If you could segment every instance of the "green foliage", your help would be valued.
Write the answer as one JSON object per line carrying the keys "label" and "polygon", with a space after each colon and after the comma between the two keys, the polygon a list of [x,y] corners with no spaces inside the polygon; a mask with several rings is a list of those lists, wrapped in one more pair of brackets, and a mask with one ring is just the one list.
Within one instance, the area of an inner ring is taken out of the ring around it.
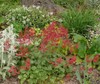
{"label": "green foliage", "polygon": [[100,53],[100,37],[96,38],[93,38],[91,42],[91,46],[88,52],[90,54],[92,54],[96,52],[96,53]]}
{"label": "green foliage", "polygon": [[20,25],[21,24],[20,28],[22,25],[22,29],[25,25],[26,26],[38,28],[43,28],[45,25],[46,24],[50,23],[52,19],[52,16],[48,15],[50,14],[44,10],[43,10],[38,7],[32,7],[28,8],[24,7],[21,7],[14,9],[10,11],[10,13],[6,16],[6,20],[8,21],[5,21],[9,24],[16,24],[14,25],[16,29],[17,28],[16,25]]}
{"label": "green foliage", "polygon": [[84,37],[80,35],[76,34],[74,34],[73,39],[74,37],[74,42],[78,42],[79,43],[78,54],[80,58],[85,58],[87,47],[88,46],[87,43],[87,39]]}
{"label": "green foliage", "polygon": [[88,33],[88,29],[92,28],[92,30],[95,24],[96,20],[95,14],[90,10],[79,10],[71,9],[73,10],[69,10],[62,13],[62,17],[63,21],[62,21],[65,27],[69,29],[69,32],[73,33],[74,32],[81,35],[86,35]]}
{"label": "green foliage", "polygon": [[[53,73],[58,74],[56,73],[55,73],[53,67],[49,64],[48,60],[49,62],[49,60],[48,56],[47,56],[43,54],[35,48],[33,51],[35,52],[31,52],[29,57],[31,58],[31,66],[30,70],[27,71],[23,70],[21,72],[19,76],[19,79],[21,79],[21,84],[23,84],[24,81],[26,81],[30,84],[48,84],[48,81],[52,83],[53,81],[54,83],[56,79],[56,75],[54,75],[54,77],[52,80],[53,74]],[[51,77],[50,79],[48,78]]]}
{"label": "green foliage", "polygon": [[0,17],[3,16],[7,15],[9,13],[9,9],[10,10],[19,6],[19,2],[15,0],[8,0],[10,1],[6,0],[0,0]]}
{"label": "green foliage", "polygon": [[[100,70],[100,64],[99,63],[100,58],[99,58],[100,56],[99,55],[100,54],[100,37],[97,38],[93,38],[91,42],[88,42],[88,40],[84,37],[80,35],[74,34],[74,42],[78,42],[79,45],[78,52],[77,53],[79,57],[86,60],[88,58],[90,60],[91,60],[90,63],[88,62],[88,66],[92,66],[93,67],[94,66],[94,68],[97,68],[98,70]],[[92,61],[93,61],[93,64],[91,64]],[[87,57],[87,55],[90,55]],[[94,62],[93,60],[95,60]],[[86,61],[84,63],[86,63]],[[96,62],[95,62],[96,61]],[[86,64],[87,65],[87,64]],[[90,65],[89,64],[90,64]]]}

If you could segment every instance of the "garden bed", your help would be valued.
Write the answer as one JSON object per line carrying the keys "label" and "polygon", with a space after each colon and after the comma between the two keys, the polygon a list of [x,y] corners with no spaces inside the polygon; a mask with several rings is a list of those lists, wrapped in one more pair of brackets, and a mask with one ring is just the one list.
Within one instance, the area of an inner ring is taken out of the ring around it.
{"label": "garden bed", "polygon": [[[100,84],[100,19],[99,21],[100,14],[99,12],[100,8],[99,4],[95,4],[100,1],[97,1],[99,0],[93,2],[89,0],[83,1],[85,0],[65,0],[54,0],[54,4],[51,0],[49,5],[48,0],[39,1],[35,0],[34,5],[31,4],[34,4],[29,2],[28,4],[27,4],[23,2],[23,4],[27,6],[22,6],[19,1],[17,1],[9,0],[9,3],[5,1],[1,0],[0,3],[0,75],[1,79],[0,80],[0,84]],[[22,1],[27,1],[28,0],[24,0]],[[45,4],[48,3],[48,6]]]}
{"label": "garden bed", "polygon": [[[93,76],[91,78],[91,84],[100,84],[100,72],[99,72],[96,70],[93,71]],[[20,84],[19,79],[16,77],[11,77],[13,78],[9,78],[4,81],[0,82],[0,84]],[[72,78],[70,79],[72,80],[68,80],[65,78],[57,84],[80,84],[77,80],[77,79],[78,78],[74,77]],[[23,83],[26,84],[28,83]]]}

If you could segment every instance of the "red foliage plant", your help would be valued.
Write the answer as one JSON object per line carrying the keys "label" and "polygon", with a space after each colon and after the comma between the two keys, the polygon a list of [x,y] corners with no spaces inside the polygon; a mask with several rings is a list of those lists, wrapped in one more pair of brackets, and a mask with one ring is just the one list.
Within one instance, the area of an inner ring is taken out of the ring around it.
{"label": "red foliage plant", "polygon": [[67,81],[68,79],[68,82],[71,78],[71,75],[69,74],[68,73],[65,77]]}
{"label": "red foliage plant", "polygon": [[40,50],[42,51],[46,51],[47,49],[47,45],[49,44],[53,46],[58,46],[60,42],[61,43],[62,41],[62,46],[63,48],[69,45],[70,42],[68,38],[68,30],[63,27],[62,26],[58,28],[57,26],[57,22],[52,22],[49,26],[42,31],[42,38],[43,38],[42,42],[40,46]]}
{"label": "red foliage plant", "polygon": [[32,28],[25,28],[25,30],[19,33],[18,43],[19,42],[21,44],[28,45],[32,44],[32,41],[35,34],[35,30]]}
{"label": "red foliage plant", "polygon": [[16,56],[25,57],[28,53],[28,48],[21,46],[20,45],[19,51],[16,55]]}
{"label": "red foliage plant", "polygon": [[19,74],[20,73],[17,68],[18,67],[12,66],[11,67],[8,71],[9,72],[10,72],[12,76],[15,76]]}
{"label": "red foliage plant", "polygon": [[61,64],[63,60],[61,57],[59,58],[57,58],[56,61],[58,64]]}
{"label": "red foliage plant", "polygon": [[99,61],[100,59],[100,55],[96,55],[93,59],[94,64],[95,63]]}
{"label": "red foliage plant", "polygon": [[25,66],[21,66],[20,69],[27,70],[29,70],[31,66],[31,63],[29,58],[27,58],[25,62]]}
{"label": "red foliage plant", "polygon": [[74,64],[76,61],[76,56],[72,56],[74,57],[71,57],[68,61],[69,64]]}

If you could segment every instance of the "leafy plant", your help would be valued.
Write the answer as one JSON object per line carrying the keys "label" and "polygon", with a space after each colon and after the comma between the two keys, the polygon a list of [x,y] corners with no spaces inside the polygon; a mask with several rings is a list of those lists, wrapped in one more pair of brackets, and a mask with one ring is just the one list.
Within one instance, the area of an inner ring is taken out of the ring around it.
{"label": "leafy plant", "polygon": [[6,29],[1,32],[0,33],[0,76],[4,77],[3,78],[4,80],[6,76],[11,65],[14,65],[16,62],[15,57],[16,59],[15,54],[16,51],[15,46],[17,45],[16,38],[17,35],[13,32],[14,28],[13,30],[13,25],[10,26]]}
{"label": "leafy plant", "polygon": [[[19,79],[21,80],[21,84],[22,84],[26,81],[31,84],[39,84],[43,83],[44,84],[48,84],[50,83],[55,84],[65,76],[66,74],[71,72],[69,66],[66,66],[67,63],[73,65],[76,61],[76,56],[74,56],[70,54],[71,55],[67,60],[66,56],[69,52],[69,46],[73,46],[72,45],[68,37],[68,32],[65,28],[57,26],[57,24],[56,22],[52,22],[50,25],[45,28],[46,29],[41,30],[40,34],[37,34],[37,29],[32,29],[27,28],[22,34],[20,33],[21,37],[20,35],[19,39],[24,39],[23,42],[19,40],[19,43],[24,46],[20,46],[18,53],[16,55],[21,58],[19,58],[18,65],[20,68],[20,72]],[[30,44],[26,43],[27,40],[29,43]],[[25,37],[27,36],[28,38]],[[32,41],[33,39],[33,43]],[[34,82],[33,80],[34,78]],[[31,33],[30,31],[31,30]],[[74,54],[74,51],[73,52]]]}
{"label": "leafy plant", "polygon": [[7,21],[5,21],[9,24],[12,24],[10,23],[14,24],[15,28],[17,28],[18,29],[16,25],[20,25],[21,24],[20,28],[22,25],[22,28],[21,29],[26,26],[38,28],[43,28],[45,25],[46,24],[50,23],[53,19],[52,16],[49,15],[49,13],[42,9],[38,7],[29,7],[31,8],[23,7],[19,7],[15,9],[10,11],[10,14],[7,15],[6,18]]}
{"label": "leafy plant", "polygon": [[95,21],[95,16],[93,12],[90,10],[91,11],[87,10],[83,10],[77,11],[79,10],[71,9],[73,10],[69,10],[62,13],[62,20],[63,18],[62,23],[63,23],[65,27],[69,29],[69,32],[74,33],[72,32],[82,35],[86,35],[88,33],[88,29],[92,29],[91,28],[93,29],[95,24],[96,19]]}
{"label": "leafy plant", "polygon": [[88,53],[91,54],[92,54],[96,52],[96,53],[100,53],[100,37],[96,38],[93,38],[91,41],[91,46]]}
{"label": "leafy plant", "polygon": [[[57,22],[52,22],[51,24],[47,26],[42,30],[41,30],[37,28],[29,28],[27,27],[20,31],[18,36],[16,40],[18,44],[16,47],[17,51],[14,55],[15,55],[17,59],[17,63],[16,66],[9,65],[11,66],[8,71],[13,76],[19,75],[18,76],[19,80],[20,78],[20,83],[23,84],[26,82],[30,84],[54,84],[58,83],[58,81],[62,80],[64,76],[67,80],[70,80],[70,76],[71,78],[73,75],[77,76],[77,80],[81,83],[89,83],[89,82],[91,75],[91,74],[94,69],[98,69],[99,71],[100,66],[99,62],[100,60],[100,56],[99,52],[94,51],[94,52],[91,51],[92,45],[93,44],[89,44],[88,40],[84,37],[80,35],[76,34],[74,34],[74,43],[73,41],[69,39],[68,30],[63,27],[62,26],[57,24]],[[1,72],[3,72],[2,70]]]}
{"label": "leafy plant", "polygon": [[[98,62],[100,59],[100,54],[99,56],[100,52],[99,49],[100,51],[99,47],[100,49],[100,44],[99,46],[100,42],[99,44],[100,38],[100,37],[97,38],[93,38],[91,42],[87,42],[89,41],[84,37],[80,35],[74,34],[74,42],[78,42],[79,45],[77,54],[78,54],[79,57],[85,59],[87,54],[88,55],[90,56],[87,56],[87,59],[90,59],[87,61],[92,62],[94,63],[91,65],[95,67],[99,70],[100,65],[98,63],[100,62]],[[85,63],[85,62],[84,61],[84,63]]]}
{"label": "leafy plant", "polygon": [[7,15],[9,13],[9,9],[10,10],[19,6],[19,2],[18,2],[14,0],[8,0],[10,1],[5,0],[4,2],[4,0],[0,0],[0,17],[3,16]]}

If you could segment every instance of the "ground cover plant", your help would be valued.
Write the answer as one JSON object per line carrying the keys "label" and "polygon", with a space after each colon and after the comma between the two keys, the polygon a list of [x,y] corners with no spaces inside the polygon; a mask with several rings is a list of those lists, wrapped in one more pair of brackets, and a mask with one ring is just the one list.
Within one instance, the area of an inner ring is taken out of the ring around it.
{"label": "ground cover plant", "polygon": [[22,7],[20,7],[13,10],[11,10],[9,14],[5,16],[5,20],[7,21],[4,21],[8,23],[6,24],[14,24],[15,28],[19,30],[16,31],[20,30],[19,31],[24,27],[26,26],[39,28],[43,28],[45,25],[46,24],[51,23],[49,22],[53,21],[54,17],[53,19],[53,15],[52,17],[49,12],[45,12],[47,11],[41,9],[38,5],[38,7],[35,6],[28,8],[24,6]]}
{"label": "ground cover plant", "polygon": [[[100,27],[100,21],[99,4],[97,4],[98,0],[94,1],[95,0],[69,0],[63,1],[65,0],[54,0],[55,4],[56,2],[56,7],[59,5],[63,7],[63,11],[61,13],[57,13],[57,11],[54,7],[54,11],[51,11],[43,9],[41,5],[38,4],[42,2],[37,2],[37,6],[33,5],[29,7],[23,6],[21,6],[20,1],[16,0],[10,0],[8,4],[6,1],[1,0],[0,3],[0,57],[0,84],[2,84],[1,80],[2,81],[5,83],[6,80],[10,80],[10,77],[16,79],[18,79],[16,83],[17,84],[71,84],[98,84],[100,81],[100,31],[99,33]],[[93,5],[93,1],[95,2]]]}

